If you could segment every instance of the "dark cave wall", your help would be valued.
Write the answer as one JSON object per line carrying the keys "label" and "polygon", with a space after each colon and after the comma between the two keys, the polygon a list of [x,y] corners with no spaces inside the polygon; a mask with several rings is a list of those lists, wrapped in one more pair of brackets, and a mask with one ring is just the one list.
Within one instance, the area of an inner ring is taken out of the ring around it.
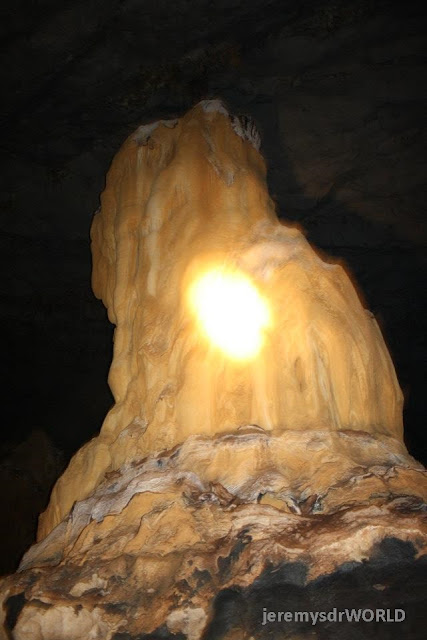
{"label": "dark cave wall", "polygon": [[303,227],[310,241],[327,254],[346,261],[369,308],[375,313],[391,350],[406,399],[405,420],[409,450],[421,460],[426,449],[424,426],[425,396],[423,386],[426,359],[424,297],[426,229],[424,207],[426,196],[425,130],[422,123],[426,108],[423,4],[415,2],[396,9],[385,2],[319,2],[228,2],[215,3],[155,2],[136,4],[131,2],[52,4],[4,6],[2,64],[2,144],[0,252],[3,269],[1,307],[6,348],[3,360],[7,380],[4,403],[10,438],[20,440],[34,427],[44,428],[68,456],[98,431],[112,400],[105,382],[111,354],[112,331],[101,304],[90,293],[89,228],[110,161],[122,140],[142,122],[181,114],[199,99],[221,96],[232,111],[252,115],[261,130],[270,188],[281,217]]}

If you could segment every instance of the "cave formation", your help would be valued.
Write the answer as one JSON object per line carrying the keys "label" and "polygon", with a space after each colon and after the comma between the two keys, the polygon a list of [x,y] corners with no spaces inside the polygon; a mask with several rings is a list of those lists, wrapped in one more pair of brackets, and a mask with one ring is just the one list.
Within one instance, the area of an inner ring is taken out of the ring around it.
{"label": "cave formation", "polygon": [[[102,299],[115,326],[114,353],[108,380],[115,400],[99,435],[80,449],[54,487],[48,507],[40,518],[37,543],[23,556],[18,572],[1,583],[5,630],[16,640],[63,638],[169,638],[246,640],[267,637],[270,632],[262,623],[262,607],[279,606],[271,591],[299,589],[302,603],[318,580],[340,580],[345,567],[355,575],[365,562],[382,576],[396,555],[380,556],[389,544],[396,552],[404,572],[418,572],[426,541],[420,509],[426,492],[425,471],[407,452],[403,442],[402,397],[393,364],[375,319],[365,308],[344,268],[320,258],[297,227],[279,222],[267,187],[265,162],[259,151],[260,137],[253,124],[230,114],[220,100],[206,100],[178,119],[142,125],[127,139],[113,160],[91,231],[93,260],[92,286],[96,296]],[[190,295],[200,278],[213,273],[250,286],[265,307],[255,351],[229,354],[211,339],[198,313],[200,298]]]}

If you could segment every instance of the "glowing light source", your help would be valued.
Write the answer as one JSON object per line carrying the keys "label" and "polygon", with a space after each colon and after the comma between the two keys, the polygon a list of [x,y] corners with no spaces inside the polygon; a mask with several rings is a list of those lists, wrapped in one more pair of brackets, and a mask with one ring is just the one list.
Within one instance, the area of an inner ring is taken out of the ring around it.
{"label": "glowing light source", "polygon": [[201,275],[190,288],[190,301],[202,329],[209,339],[218,347],[230,357],[236,359],[248,359],[254,357],[259,351],[263,343],[263,330],[268,326],[270,319],[270,314],[266,303],[255,286],[247,276],[241,272],[228,270],[224,268],[215,268]]}

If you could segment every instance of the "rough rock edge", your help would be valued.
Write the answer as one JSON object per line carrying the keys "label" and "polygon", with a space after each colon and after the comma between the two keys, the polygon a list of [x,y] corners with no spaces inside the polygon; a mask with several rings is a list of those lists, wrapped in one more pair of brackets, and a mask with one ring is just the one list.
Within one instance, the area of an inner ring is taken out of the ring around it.
{"label": "rough rock edge", "polygon": [[[221,100],[205,100],[198,103],[206,113],[220,113],[228,117],[230,120],[233,131],[242,139],[248,141],[259,152],[261,145],[261,137],[253,120],[249,117],[245,115],[234,116],[229,113]],[[139,126],[132,136],[133,139],[138,145],[143,146],[147,145],[151,136],[159,125],[163,125],[169,128],[173,128],[178,124],[178,119],[172,119],[170,120],[161,120]]]}
{"label": "rough rock edge", "polygon": [[[383,442],[365,433],[353,432],[288,432],[281,436],[271,436],[254,426],[250,425],[238,432],[212,438],[193,436],[173,450],[150,456],[142,461],[129,463],[109,474],[90,496],[83,500],[75,503],[69,515],[42,541],[32,546],[24,556],[19,567],[20,572],[35,566],[55,564],[65,551],[65,546],[72,544],[91,521],[102,522],[105,517],[119,515],[138,493],[165,493],[177,485],[182,486],[182,494],[202,496],[202,500],[217,504],[254,504],[261,503],[289,513],[300,515],[333,513],[352,504],[366,504],[374,488],[380,501],[402,499],[415,510],[422,509],[423,481],[425,474],[422,466],[408,455],[404,455],[398,442],[390,437]],[[215,457],[227,449],[236,453],[243,448],[255,458],[261,449],[277,447],[284,438],[300,443],[299,448],[306,448],[309,456],[322,451],[332,452],[335,467],[342,469],[326,491],[323,477],[312,476],[308,487],[303,472],[297,483],[275,462],[263,472],[240,477],[238,485],[233,478],[223,476],[220,471],[217,478],[204,478],[199,470],[191,470],[198,460],[207,468],[205,459],[214,464]],[[419,493],[415,496],[414,486],[417,480],[408,485],[408,473],[419,474]],[[324,503],[332,495],[336,495],[339,502],[335,507],[333,501],[328,506]],[[368,458],[372,456],[372,463],[368,464],[363,460],[369,448]],[[337,453],[334,437],[342,448],[342,453]],[[347,501],[341,500],[341,490],[347,491]],[[52,549],[58,552],[52,555]]]}
{"label": "rough rock edge", "polygon": [[[200,640],[212,621],[212,598],[225,590],[251,587],[269,570],[297,562],[307,567],[306,584],[321,576],[330,575],[348,562],[364,563],[383,539],[392,537],[411,544],[419,556],[426,553],[427,537],[421,514],[425,492],[423,467],[404,453],[403,444],[391,437],[380,440],[365,432],[293,431],[273,437],[256,425],[247,425],[232,433],[214,437],[193,436],[174,449],[130,463],[107,475],[91,496],[75,504],[70,514],[40,543],[32,547],[24,557],[18,573],[0,582],[0,599],[7,640],[80,640],[89,636],[97,640],[113,640],[116,634],[142,638],[160,628],[190,640]],[[328,488],[323,495],[313,495],[314,486],[307,492],[297,479],[312,471],[304,469],[304,461],[326,452],[334,467],[334,482],[329,486],[322,475],[323,463],[314,474],[314,483]],[[254,461],[236,483],[221,476],[222,453],[234,452],[233,460],[237,465],[251,453]],[[305,451],[298,473],[288,469],[280,454],[274,457],[281,437],[299,457]],[[289,474],[294,484],[284,491],[277,490],[277,478]],[[273,463],[260,471],[255,464],[264,465],[266,459]],[[331,499],[324,509],[319,508],[319,501]],[[217,468],[219,483],[210,473]]]}
{"label": "rough rock edge", "polygon": [[[163,625],[172,633],[182,633],[187,640],[200,640],[212,621],[211,600],[217,593],[249,587],[261,579],[266,567],[279,569],[283,564],[299,562],[316,569],[309,573],[304,585],[324,574],[340,569],[348,561],[361,563],[370,558],[376,546],[387,537],[394,537],[420,548],[421,533],[416,520],[417,516],[409,509],[402,513],[392,503],[352,509],[336,514],[307,535],[310,519],[281,513],[272,507],[261,505],[244,505],[233,510],[226,506],[212,505],[214,518],[225,518],[231,525],[229,534],[211,539],[205,545],[174,550],[165,556],[154,553],[123,553],[102,561],[92,545],[65,561],[50,567],[37,567],[7,580],[1,595],[6,612],[10,610],[10,597],[21,598],[21,607],[16,615],[16,635],[8,636],[18,640],[80,640],[89,636],[97,640],[112,640],[117,632],[131,638],[144,637],[141,633],[151,634]],[[143,566],[147,563],[161,568],[171,565],[165,575],[166,586],[158,593],[145,587]],[[186,513],[190,517],[194,509],[211,509],[202,499],[195,496]],[[116,528],[107,543],[116,546],[124,534]],[[97,571],[103,572],[102,577],[97,576],[93,588],[86,588]],[[160,607],[162,617],[151,622]],[[208,576],[207,582],[199,585],[200,576]],[[305,547],[305,553],[300,553],[300,546]],[[132,587],[136,580],[139,588]],[[163,535],[160,529],[155,535]]]}
{"label": "rough rock edge", "polygon": [[169,120],[163,120],[157,121],[143,125],[139,126],[137,130],[133,133],[133,139],[138,145],[143,146],[147,145],[150,138],[152,134],[159,125],[167,126],[165,127],[169,128],[173,128],[178,124],[178,119],[173,119]]}
{"label": "rough rock edge", "polygon": [[231,122],[232,128],[237,135],[244,140],[248,141],[258,151],[260,150],[261,142],[261,137],[253,120],[249,117],[245,115],[241,115],[235,116],[230,114],[221,100],[217,99],[212,100],[204,100],[199,103],[206,113],[220,113],[228,117]]}

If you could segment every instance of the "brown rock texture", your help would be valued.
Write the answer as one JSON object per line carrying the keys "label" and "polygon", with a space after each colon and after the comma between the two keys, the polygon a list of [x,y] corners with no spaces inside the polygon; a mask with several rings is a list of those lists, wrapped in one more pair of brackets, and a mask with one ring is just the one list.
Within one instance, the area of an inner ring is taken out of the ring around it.
{"label": "brown rock texture", "polygon": [[[219,101],[202,102],[180,120],[143,126],[130,136],[114,159],[92,228],[93,288],[108,308],[109,318],[116,326],[109,382],[116,402],[105,421],[100,436],[79,451],[56,486],[49,508],[40,521],[39,538],[43,538],[68,512],[74,501],[86,497],[107,473],[132,460],[176,446],[192,434],[215,434],[253,423],[275,435],[289,429],[353,429],[400,438],[402,434],[402,397],[391,360],[374,319],[363,307],[343,268],[321,261],[298,230],[279,224],[267,189],[265,164],[257,149],[257,135],[251,142],[238,120],[233,120]],[[236,362],[226,357],[206,341],[188,307],[186,291],[198,274],[217,264],[249,274],[270,304],[272,321],[262,352],[250,362]]]}
{"label": "brown rock texture", "polygon": [[[304,585],[339,571],[344,564],[368,561],[385,539],[399,539],[419,557],[425,552],[426,530],[420,514],[427,487],[423,468],[409,456],[402,442],[402,396],[391,360],[375,319],[365,308],[343,267],[322,261],[298,229],[280,224],[267,191],[265,162],[259,153],[259,136],[252,124],[230,115],[219,100],[203,101],[180,119],[141,126],[125,143],[114,159],[92,228],[93,290],[103,301],[116,328],[109,382],[115,401],[99,435],[78,452],[54,488],[48,508],[39,520],[38,542],[25,554],[17,574],[4,580],[1,587],[5,633],[18,640],[185,638],[189,640],[264,637],[260,610],[269,603],[258,598],[257,607],[225,620],[218,604],[223,593],[248,593],[270,573],[297,564],[305,567]],[[232,359],[208,339],[188,299],[196,278],[218,267],[232,274],[244,274],[266,302],[270,314],[260,349],[250,358]]]}

